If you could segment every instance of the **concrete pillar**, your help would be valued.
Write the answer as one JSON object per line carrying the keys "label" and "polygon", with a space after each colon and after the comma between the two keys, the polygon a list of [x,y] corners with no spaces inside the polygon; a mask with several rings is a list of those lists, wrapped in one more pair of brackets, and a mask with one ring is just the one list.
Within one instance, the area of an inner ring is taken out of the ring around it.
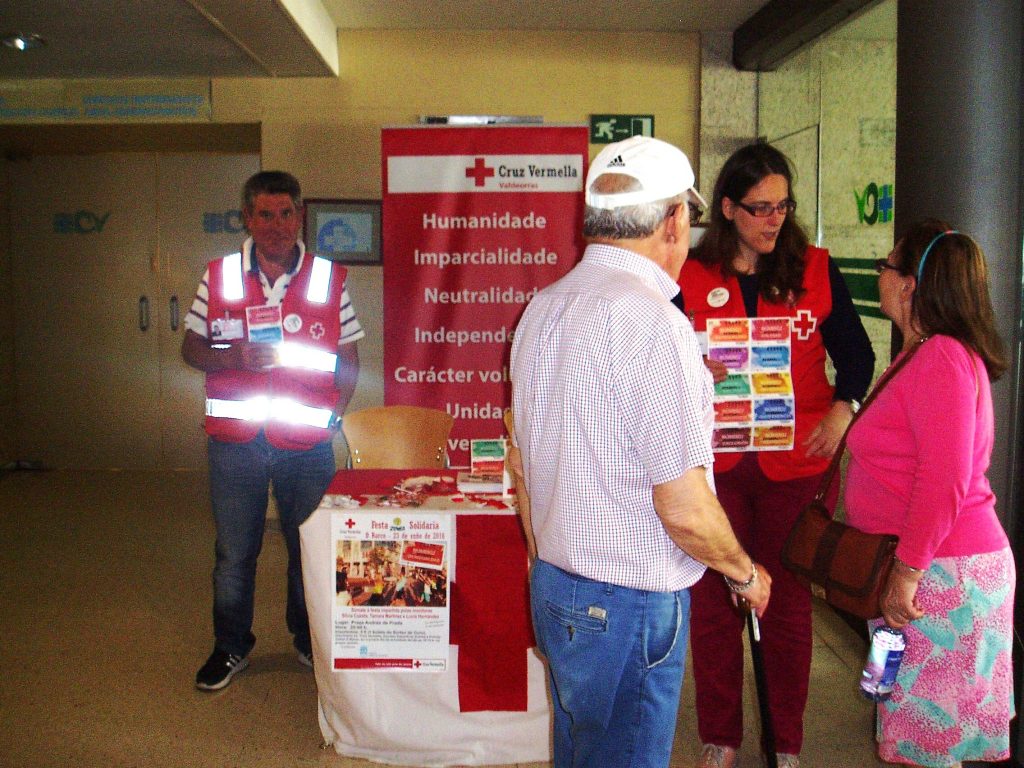
{"label": "concrete pillar", "polygon": [[895,227],[897,239],[914,221],[929,215],[945,219],[975,237],[985,251],[992,274],[992,296],[1000,331],[1013,357],[1012,369],[993,387],[997,437],[989,477],[998,499],[998,510],[1009,533],[1015,538],[1021,517],[1021,397],[1020,334],[1022,270],[1022,126],[1022,2],[1005,0],[899,0],[897,15],[896,203]]}
{"label": "concrete pillar", "polygon": [[[899,0],[897,14],[896,237],[922,216],[942,217],[976,238],[986,253],[992,273],[992,296],[999,329],[1011,353],[1012,369],[992,388],[997,431],[989,477],[998,499],[997,507],[1014,548],[1019,570],[1024,557],[1024,514],[1022,510],[1021,316],[1024,201],[1024,158],[1021,102],[1024,97],[1022,77],[1022,3],[1000,0]],[[1012,765],[1022,766],[1024,719],[1017,718]],[[1024,584],[1018,584],[1015,629],[1024,634]],[[1015,643],[1015,693],[1021,701],[1021,655]],[[936,439],[941,439],[941,426],[936,424]]]}

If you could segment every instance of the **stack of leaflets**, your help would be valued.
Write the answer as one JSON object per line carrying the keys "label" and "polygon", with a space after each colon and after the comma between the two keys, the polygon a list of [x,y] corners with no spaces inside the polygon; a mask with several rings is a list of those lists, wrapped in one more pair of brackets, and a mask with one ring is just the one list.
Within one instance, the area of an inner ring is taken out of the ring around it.
{"label": "stack of leaflets", "polygon": [[471,449],[470,454],[471,462],[469,471],[462,471],[458,473],[457,486],[460,492],[468,494],[499,494],[505,492],[505,465],[506,443],[502,438],[492,440],[471,440]]}

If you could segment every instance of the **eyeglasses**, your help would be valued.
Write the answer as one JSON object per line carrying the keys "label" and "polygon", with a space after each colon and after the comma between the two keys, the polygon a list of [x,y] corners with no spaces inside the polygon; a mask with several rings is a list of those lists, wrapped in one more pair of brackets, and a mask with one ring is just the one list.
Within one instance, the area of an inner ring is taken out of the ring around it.
{"label": "eyeglasses", "polygon": [[702,217],[704,212],[698,204],[688,201],[687,204],[689,212],[690,225],[694,225],[699,223]]}
{"label": "eyeglasses", "polygon": [[899,267],[890,263],[886,258],[879,258],[874,261],[874,269],[880,276],[888,268],[897,272],[901,271]]}
{"label": "eyeglasses", "polygon": [[787,199],[775,204],[765,202],[761,202],[752,204],[748,204],[741,202],[736,202],[736,205],[743,209],[750,215],[761,218],[769,217],[772,213],[776,213],[780,215],[785,215],[793,213],[797,205],[795,200]]}

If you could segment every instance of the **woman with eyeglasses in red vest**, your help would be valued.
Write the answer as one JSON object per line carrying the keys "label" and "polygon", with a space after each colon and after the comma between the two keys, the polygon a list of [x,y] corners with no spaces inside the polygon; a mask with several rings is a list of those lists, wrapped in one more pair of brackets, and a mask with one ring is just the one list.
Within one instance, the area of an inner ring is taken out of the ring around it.
{"label": "woman with eyeglasses in red vest", "polygon": [[[796,219],[791,170],[785,155],[766,143],[743,146],[727,160],[716,182],[707,231],[684,265],[679,279],[682,308],[699,334],[706,334],[709,318],[776,318],[760,324],[778,334],[788,332],[792,394],[795,425],[781,430],[717,430],[715,446],[736,448],[739,441],[747,450],[716,451],[714,472],[718,496],[740,541],[774,575],[772,603],[760,624],[768,694],[779,766],[799,765],[812,647],[810,594],[779,562],[781,547],[801,507],[814,496],[826,467],[872,378],[875,358],[842,276],[826,250],[812,246]],[[703,744],[699,768],[732,768],[742,739],[743,633],[744,617],[734,610],[725,583],[711,572],[692,588],[691,635],[699,735]],[[725,363],[705,358],[717,385],[728,378]],[[826,376],[826,356],[836,368],[835,387]],[[771,443],[782,437],[789,450]]]}

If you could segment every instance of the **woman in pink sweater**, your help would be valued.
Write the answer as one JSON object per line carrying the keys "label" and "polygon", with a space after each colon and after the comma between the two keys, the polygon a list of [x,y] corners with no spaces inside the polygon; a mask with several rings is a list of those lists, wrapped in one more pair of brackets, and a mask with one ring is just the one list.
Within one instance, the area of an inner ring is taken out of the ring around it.
{"label": "woman in pink sweater", "polygon": [[877,738],[880,758],[889,762],[944,768],[966,761],[999,761],[1009,757],[1009,721],[1014,714],[1011,649],[1015,568],[1007,537],[995,513],[995,499],[986,476],[993,445],[993,416],[990,383],[1007,369],[1004,348],[995,328],[984,255],[974,241],[939,221],[927,220],[913,227],[878,264],[881,310],[897,325],[905,342],[899,356],[914,355],[852,426],[847,440],[851,455],[844,500],[847,522],[865,531],[898,534],[897,560],[881,599],[884,622],[905,631],[907,646],[892,698],[879,705]]}

